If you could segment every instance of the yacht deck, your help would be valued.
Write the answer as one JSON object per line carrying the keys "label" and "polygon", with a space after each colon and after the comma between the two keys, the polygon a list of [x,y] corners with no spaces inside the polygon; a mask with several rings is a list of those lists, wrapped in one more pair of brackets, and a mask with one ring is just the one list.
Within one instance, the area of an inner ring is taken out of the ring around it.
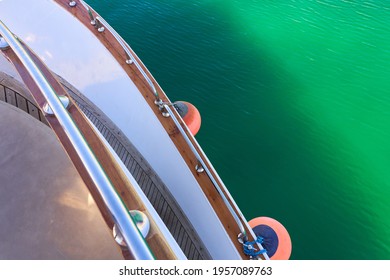
{"label": "yacht deck", "polygon": [[[105,138],[117,154],[139,185],[181,248],[188,259],[210,259],[210,256],[205,247],[195,232],[191,224],[182,212],[175,200],[166,187],[141,155],[116,126],[106,117],[104,113],[95,106],[76,89],[64,80],[59,77],[60,82],[76,102],[80,108]],[[29,93],[20,82],[4,73],[0,73],[0,100],[15,106],[36,118],[47,125],[46,119],[36,105]]]}

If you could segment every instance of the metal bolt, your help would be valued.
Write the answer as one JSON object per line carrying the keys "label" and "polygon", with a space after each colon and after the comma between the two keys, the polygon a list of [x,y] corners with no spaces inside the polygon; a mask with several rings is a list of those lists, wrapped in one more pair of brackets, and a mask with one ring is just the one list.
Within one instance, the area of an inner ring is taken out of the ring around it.
{"label": "metal bolt", "polygon": [[[68,108],[70,103],[69,98],[66,96],[59,96],[59,98],[61,102],[65,108]],[[43,107],[43,111],[48,115],[54,115],[54,113],[51,108],[50,105],[46,102]]]}
{"label": "metal bolt", "polygon": [[114,238],[118,245],[120,245],[122,247],[126,247],[126,244],[124,240],[123,236],[119,230],[116,224],[115,224],[113,228],[113,234]]}
{"label": "metal bolt", "polygon": [[167,112],[166,111],[162,111],[162,116],[167,118],[170,117],[170,114]]}
{"label": "metal bolt", "polygon": [[171,116],[170,115],[165,109],[164,106],[164,102],[160,99],[159,98],[155,100],[154,103],[158,106],[160,111],[161,111],[162,115],[163,116],[167,118]]}
{"label": "metal bolt", "polygon": [[161,108],[162,107],[164,106],[162,106],[163,102],[161,99],[157,99],[153,102]]}
{"label": "metal bolt", "polygon": [[[146,238],[149,232],[150,228],[150,222],[146,214],[138,210],[130,210],[130,216],[131,214],[133,220],[144,238]],[[118,227],[115,223],[113,229],[113,234],[114,238],[118,245],[122,247],[126,247],[127,246],[124,240],[123,236]]]}
{"label": "metal bolt", "polygon": [[9,45],[4,38],[0,36],[0,50],[5,50],[10,47],[9,46]]}
{"label": "metal bolt", "polygon": [[195,168],[197,172],[197,173],[201,173],[204,172],[204,167],[203,169],[202,165],[198,164],[195,166]]}
{"label": "metal bolt", "polygon": [[75,1],[70,1],[69,4],[70,7],[75,7],[77,4],[77,2]]}

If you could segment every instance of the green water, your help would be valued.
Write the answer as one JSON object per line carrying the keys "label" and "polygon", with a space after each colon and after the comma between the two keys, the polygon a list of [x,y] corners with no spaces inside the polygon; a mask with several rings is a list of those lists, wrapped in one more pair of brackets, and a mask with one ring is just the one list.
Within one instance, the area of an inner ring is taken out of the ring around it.
{"label": "green water", "polygon": [[329,0],[280,0],[276,1],[234,0],[188,0],[108,1],[88,0],[90,4],[125,38],[144,62],[172,100],[186,100],[197,106],[202,115],[202,127],[197,138],[246,217],[269,216],[281,221],[289,231],[293,242],[292,259],[390,259],[390,149],[388,143],[390,136],[390,2],[386,0],[345,1]]}

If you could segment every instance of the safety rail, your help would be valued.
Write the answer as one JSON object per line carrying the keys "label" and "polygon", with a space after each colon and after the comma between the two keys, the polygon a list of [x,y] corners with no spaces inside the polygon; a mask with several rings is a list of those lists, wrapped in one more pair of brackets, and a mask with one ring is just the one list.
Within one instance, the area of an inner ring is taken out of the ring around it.
{"label": "safety rail", "polygon": [[[222,189],[224,189],[228,193],[225,186],[221,186],[211,172],[185,131],[181,123],[177,118],[169,106],[171,106],[171,103],[167,103],[162,101],[153,83],[133,55],[130,47],[127,43],[104,19],[99,16],[93,17],[92,12],[92,8],[82,0],[79,1],[87,11],[91,19],[91,24],[95,25],[96,23],[101,24],[108,29],[118,42],[126,53],[127,57],[126,63],[129,64],[134,63],[144,78],[148,83],[156,99],[154,104],[158,105],[164,116],[167,117],[171,116],[175,124],[201,166],[208,176],[235,220],[240,230],[242,238],[247,238],[247,233],[244,226],[239,217],[233,208],[238,209],[237,206],[230,203]],[[251,236],[256,240],[257,238],[252,229],[248,226]],[[268,255],[265,252],[263,255],[265,259],[269,259]],[[245,220],[241,212],[238,211],[242,220]],[[258,247],[262,250],[263,246],[257,242]],[[69,5],[72,7],[76,6],[70,3],[76,1],[70,1]]]}
{"label": "safety rail", "polygon": [[[115,190],[108,177],[74,121],[60,100],[58,95],[34,61],[26,49],[19,40],[5,25],[1,20],[0,23],[0,32],[2,39],[2,50],[10,47],[22,63],[37,86],[45,98],[47,103],[50,107],[70,141],[78,155],[91,178],[110,213],[114,222],[118,227],[129,249],[136,259],[145,260],[155,259],[147,243],[139,231],[132,218],[129,213],[129,211]],[[5,41],[8,46],[3,43]]]}
{"label": "safety rail", "polygon": [[142,75],[149,85],[152,91],[156,98],[156,101],[161,101],[159,97],[159,95],[153,83],[148,76],[144,70],[140,65],[137,60],[133,55],[128,45],[118,33],[102,18],[98,16],[98,17],[95,18],[100,21],[113,35],[117,41],[118,41],[126,53],[128,57],[126,61],[127,64],[131,64],[134,63],[134,64],[141,73]]}
{"label": "safety rail", "polygon": [[[132,53],[130,46],[126,42],[102,17],[98,16],[94,17],[92,13],[92,8],[86,3],[82,0],[79,1],[87,11],[89,15],[92,25],[98,25],[97,27],[99,32],[104,31],[104,28],[107,28],[121,46],[124,51],[125,51],[127,58],[125,62],[128,64],[132,64],[133,63],[140,72],[145,80],[146,80],[148,84],[156,99],[155,102],[161,109],[162,102],[157,91],[155,86],[144,70],[138,62]],[[73,7],[76,5],[71,5],[71,3],[76,1],[70,1],[69,5]]]}
{"label": "safety rail", "polygon": [[[186,127],[184,128],[170,107],[174,104],[170,104],[164,103],[163,105],[165,109],[169,114],[183,137],[193,153],[201,166],[206,173],[227,207],[234,218],[240,230],[243,239],[247,238],[247,234],[244,226],[236,212],[234,211],[233,207],[237,209],[237,207],[235,207],[230,203],[222,189],[226,190],[226,186],[221,186],[210,170],[190,139],[188,135],[190,133]],[[251,236],[256,240],[257,238],[253,231],[248,226]],[[269,259],[267,254],[263,253],[264,259]],[[264,249],[258,241],[257,244],[259,246],[260,250]],[[244,219],[241,213],[240,214],[241,218]],[[186,133],[185,128],[187,131]]]}

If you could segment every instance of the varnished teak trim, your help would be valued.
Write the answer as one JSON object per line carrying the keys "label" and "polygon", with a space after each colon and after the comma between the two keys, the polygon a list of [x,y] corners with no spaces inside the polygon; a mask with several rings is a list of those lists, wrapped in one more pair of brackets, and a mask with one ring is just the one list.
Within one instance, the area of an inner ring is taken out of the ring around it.
{"label": "varnished teak trim", "polygon": [[[63,0],[54,0],[72,14],[90,30],[111,53],[131,79],[135,84],[164,127],[194,176],[203,190],[230,237],[237,249],[243,259],[249,258],[243,253],[242,246],[237,240],[237,236],[240,230],[234,218],[230,213],[227,207],[208,176],[204,173],[197,173],[194,167],[196,166],[198,162],[172,120],[162,116],[160,111],[154,103],[154,95],[150,89],[147,82],[137,68],[133,65],[126,64],[126,56],[125,52],[112,34],[107,30],[101,33],[97,31],[95,27],[91,25],[87,12],[83,7],[81,3],[77,0],[77,6],[73,8],[69,7],[69,1]],[[155,86],[162,100],[166,102],[170,102],[167,96],[148,70],[134,52],[130,50]],[[187,134],[194,146],[218,181],[219,177],[215,174],[214,170],[191,134]],[[235,209],[237,215],[243,223],[247,233],[249,233],[249,229],[246,222],[240,217],[240,213]],[[235,204],[230,200],[230,195],[223,190],[224,193],[230,203]],[[92,10],[94,17],[99,16],[96,12]],[[253,240],[251,234],[248,235],[249,240]],[[183,120],[179,117],[179,119],[183,125]]]}
{"label": "varnished teak trim", "polygon": [[[148,213],[147,209],[132,186],[130,182],[125,174],[90,124],[84,115],[75,103],[71,101],[68,111],[91,148],[102,167],[124,202],[128,209],[136,209]],[[114,223],[111,216],[89,174],[85,168],[67,136],[55,116],[50,116],[46,115],[46,119],[53,130],[90,191],[99,208],[108,227],[112,229]],[[176,258],[171,248],[168,243],[163,237],[158,227],[152,219],[150,219],[151,227],[147,240],[150,247],[157,259],[174,259]],[[3,51],[13,64],[34,98],[41,110],[46,102],[44,97],[24,66],[11,48]],[[58,95],[66,95],[71,100],[66,91],[50,71],[34,53],[25,46],[28,52]],[[125,258],[132,259],[132,253],[123,248],[122,252]]]}

